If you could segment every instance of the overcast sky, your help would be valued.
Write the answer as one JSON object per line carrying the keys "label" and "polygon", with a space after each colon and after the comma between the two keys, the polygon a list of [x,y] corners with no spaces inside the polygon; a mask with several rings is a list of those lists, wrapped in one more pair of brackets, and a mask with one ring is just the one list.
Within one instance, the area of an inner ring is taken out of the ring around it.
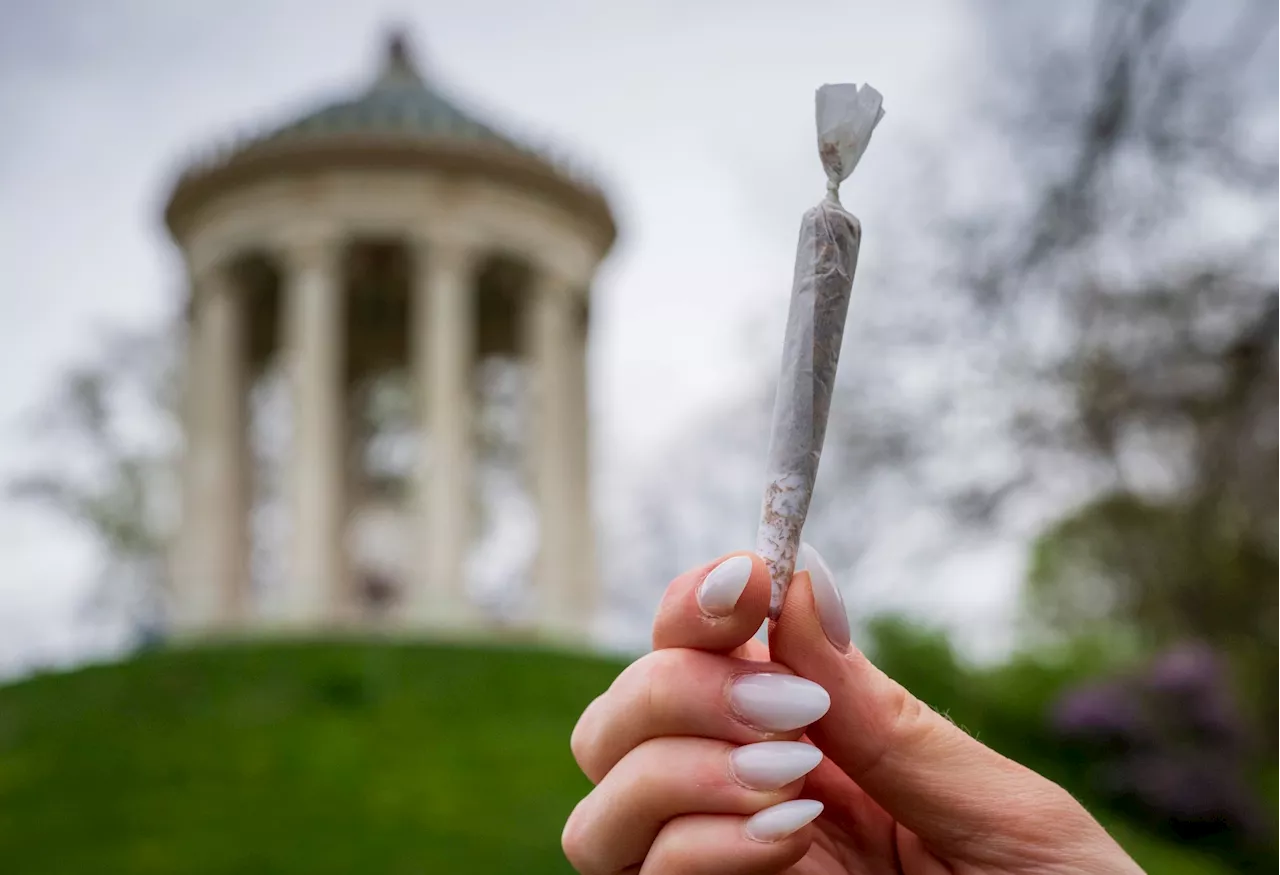
{"label": "overcast sky", "polygon": [[[876,230],[891,226],[902,184],[917,175],[915,149],[954,128],[983,77],[985,50],[979,16],[964,2],[700,2],[423,2],[84,0],[0,0],[0,119],[0,311],[0,477],[22,470],[35,450],[22,418],[50,391],[61,368],[85,354],[107,327],[157,325],[181,300],[180,272],[158,216],[175,170],[190,150],[283,120],[321,100],[357,89],[375,72],[387,28],[405,24],[426,74],[461,103],[512,131],[556,143],[596,168],[618,215],[622,235],[597,284],[593,345],[593,397],[599,457],[609,472],[636,468],[695,415],[775,361],[774,343],[760,344],[785,313],[798,216],[824,193],[814,146],[812,90],[823,81],[869,81],[886,95],[887,117],[843,197],[868,228],[859,276],[877,271]],[[65,652],[74,645],[71,618],[93,568],[87,541],[46,514],[10,503],[0,506],[0,662]],[[984,566],[997,569],[996,600],[1006,599],[1014,568],[1007,555]]]}

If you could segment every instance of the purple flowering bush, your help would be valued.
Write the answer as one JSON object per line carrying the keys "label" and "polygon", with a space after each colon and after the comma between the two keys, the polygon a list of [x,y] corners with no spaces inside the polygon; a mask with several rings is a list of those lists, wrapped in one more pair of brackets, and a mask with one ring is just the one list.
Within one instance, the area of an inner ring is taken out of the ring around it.
{"label": "purple flowering bush", "polygon": [[1086,684],[1069,690],[1055,703],[1050,719],[1056,737],[1086,755],[1089,785],[1096,796],[1144,820],[1175,832],[1181,839],[1252,847],[1269,839],[1269,817],[1252,784],[1250,770],[1257,757],[1256,745],[1247,728],[1248,724],[1232,692],[1229,667],[1210,647],[1189,643],[1164,652],[1143,670],[1120,678]]}

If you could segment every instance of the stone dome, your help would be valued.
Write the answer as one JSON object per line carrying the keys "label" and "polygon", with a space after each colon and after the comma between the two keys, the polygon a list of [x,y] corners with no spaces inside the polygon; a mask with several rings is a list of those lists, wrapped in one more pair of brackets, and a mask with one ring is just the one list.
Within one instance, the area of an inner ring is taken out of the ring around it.
{"label": "stone dome", "polygon": [[602,193],[591,179],[564,158],[516,141],[458,106],[439,92],[420,72],[404,35],[395,31],[387,41],[381,70],[371,84],[355,95],[328,102],[294,120],[257,135],[239,138],[202,154],[182,171],[166,205],[165,222],[176,236],[180,236],[189,216],[227,189],[269,175],[348,164],[397,166],[416,165],[461,175],[477,173],[535,191],[590,219],[600,232],[600,242],[606,250],[616,235],[614,220]]}
{"label": "stone dome", "polygon": [[453,104],[426,82],[414,62],[406,38],[397,32],[388,41],[382,71],[368,88],[353,97],[329,103],[266,135],[264,141],[281,142],[354,133],[371,133],[389,137],[472,140],[520,149],[518,145]]}

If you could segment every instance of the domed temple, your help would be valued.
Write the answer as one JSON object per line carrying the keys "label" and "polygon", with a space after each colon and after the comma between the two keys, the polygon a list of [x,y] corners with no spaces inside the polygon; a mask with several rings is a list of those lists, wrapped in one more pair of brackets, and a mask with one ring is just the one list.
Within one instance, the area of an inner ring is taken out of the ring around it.
{"label": "domed temple", "polygon": [[[172,551],[172,624],[176,634],[206,634],[245,629],[320,630],[388,625],[413,630],[468,630],[493,622],[468,585],[486,549],[479,541],[478,457],[485,451],[477,395],[482,361],[516,362],[524,402],[515,428],[523,493],[536,515],[528,561],[519,571],[530,606],[521,624],[556,638],[584,639],[592,619],[596,578],[589,475],[586,357],[592,277],[616,236],[611,210],[597,187],[454,106],[420,75],[402,36],[389,41],[381,71],[366,90],[196,163],[180,176],[165,206],[166,225],[183,256],[190,281],[183,418],[182,518]],[[264,532],[252,423],[251,393],[277,374],[289,423],[281,467],[279,563],[268,579],[254,569]],[[390,379],[405,390],[409,457],[400,477],[380,477],[363,423],[372,390]]]}

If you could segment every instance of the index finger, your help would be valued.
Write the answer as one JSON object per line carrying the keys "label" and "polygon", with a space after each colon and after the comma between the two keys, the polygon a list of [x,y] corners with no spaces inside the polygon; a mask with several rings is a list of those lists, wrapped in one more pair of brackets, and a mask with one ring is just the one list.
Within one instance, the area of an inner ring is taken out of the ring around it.
{"label": "index finger", "polygon": [[770,596],[770,578],[764,560],[746,551],[730,554],[680,575],[669,585],[656,614],[653,630],[653,649],[685,648],[717,652],[733,651],[750,641],[766,619]]}

